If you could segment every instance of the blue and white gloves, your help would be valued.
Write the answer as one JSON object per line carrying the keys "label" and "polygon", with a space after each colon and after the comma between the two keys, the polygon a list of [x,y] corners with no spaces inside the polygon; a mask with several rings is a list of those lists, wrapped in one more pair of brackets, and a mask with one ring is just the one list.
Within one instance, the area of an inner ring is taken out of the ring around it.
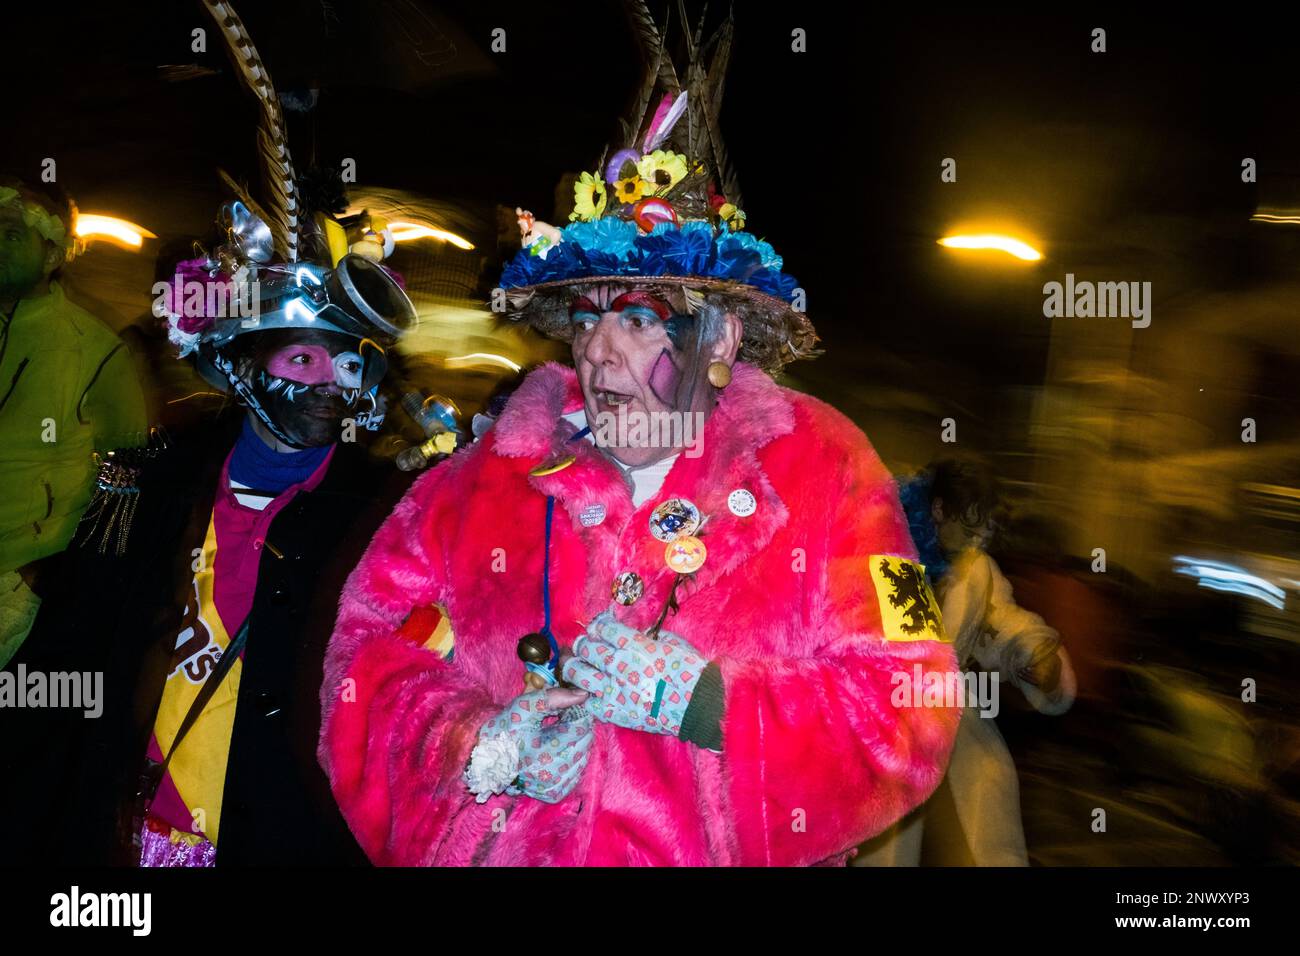
{"label": "blue and white gloves", "polygon": [[522,694],[482,727],[464,778],[480,804],[496,794],[524,794],[551,804],[560,801],[575,788],[588,761],[595,719],[637,731],[673,736],[711,750],[722,751],[723,686],[720,671],[680,636],[664,631],[652,640],[617,621],[609,611],[599,614],[573,646],[573,655],[562,658],[562,676],[575,687],[537,690]]}
{"label": "blue and white gloves", "polygon": [[593,735],[593,718],[584,705],[587,695],[585,691],[562,688],[551,688],[526,693],[516,698],[499,714],[483,725],[464,777],[469,788],[480,804],[499,792],[514,795],[522,793],[544,802],[555,803],[567,796],[576,785],[587,763]]}
{"label": "blue and white gloves", "polygon": [[684,716],[708,663],[694,647],[677,635],[662,630],[653,641],[616,620],[607,610],[595,618],[584,635],[573,644],[573,656],[564,661],[561,672],[568,682],[592,694],[595,699],[588,701],[588,708],[597,719],[630,729],[667,735],[688,737],[682,733]]}

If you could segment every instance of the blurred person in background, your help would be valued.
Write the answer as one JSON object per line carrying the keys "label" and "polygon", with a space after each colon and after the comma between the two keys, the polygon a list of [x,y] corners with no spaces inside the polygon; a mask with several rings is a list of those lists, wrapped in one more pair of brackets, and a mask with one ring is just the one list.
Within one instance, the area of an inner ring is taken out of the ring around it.
{"label": "blurred person in background", "polygon": [[14,656],[32,627],[55,559],[67,546],[94,492],[97,454],[144,442],[147,427],[144,400],[133,362],[124,344],[108,326],[67,298],[58,277],[77,251],[75,232],[76,207],[71,198],[53,183],[34,187],[14,177],[0,176],[0,367],[0,505],[0,668]]}
{"label": "blurred person in background", "polygon": [[[985,549],[994,531],[999,498],[996,483],[988,469],[972,460],[946,459],[934,462],[917,477],[902,483],[901,497],[921,560],[940,600],[944,630],[952,638],[962,671],[983,671],[1018,688],[1037,712],[1054,716],[1065,713],[1075,700],[1077,680],[1058,634],[1040,616],[1017,605],[1009,583]],[[951,801],[970,860],[976,866],[1028,866],[1015,764],[992,716],[984,716],[974,702],[966,701],[941,796]],[[914,866],[920,864],[927,813],[938,803],[938,796],[865,846],[854,864],[869,866]]]}

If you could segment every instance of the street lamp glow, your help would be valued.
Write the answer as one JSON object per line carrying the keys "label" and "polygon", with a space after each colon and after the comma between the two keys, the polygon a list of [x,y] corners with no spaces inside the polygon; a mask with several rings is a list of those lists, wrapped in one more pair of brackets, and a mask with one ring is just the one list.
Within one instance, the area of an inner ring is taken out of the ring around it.
{"label": "street lamp glow", "polygon": [[132,249],[140,249],[144,238],[157,238],[154,234],[135,223],[109,216],[93,214],[78,214],[76,221],[76,235],[84,239],[108,238]]}
{"label": "street lamp glow", "polygon": [[941,239],[937,242],[945,248],[1001,251],[1023,261],[1037,261],[1043,258],[1042,253],[1022,241],[1009,236],[997,234],[952,235]]}

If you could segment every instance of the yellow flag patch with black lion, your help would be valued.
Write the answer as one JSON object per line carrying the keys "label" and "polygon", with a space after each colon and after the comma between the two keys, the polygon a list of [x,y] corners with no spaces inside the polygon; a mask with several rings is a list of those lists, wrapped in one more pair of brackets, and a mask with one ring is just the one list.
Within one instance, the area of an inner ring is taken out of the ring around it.
{"label": "yellow flag patch with black lion", "polygon": [[869,559],[869,566],[880,610],[883,636],[887,641],[910,641],[933,640],[949,642],[942,625],[939,605],[924,574],[924,566],[905,558],[887,555],[872,555]]}

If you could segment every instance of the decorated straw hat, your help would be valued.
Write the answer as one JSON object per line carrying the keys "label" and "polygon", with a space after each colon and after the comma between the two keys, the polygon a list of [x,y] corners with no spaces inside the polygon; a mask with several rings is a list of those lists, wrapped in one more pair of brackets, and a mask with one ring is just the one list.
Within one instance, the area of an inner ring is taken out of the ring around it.
{"label": "decorated straw hat", "polygon": [[734,21],[730,15],[707,42],[702,42],[702,22],[693,35],[685,23],[681,32],[686,51],[686,85],[680,83],[666,44],[667,22],[661,32],[643,2],[627,4],[646,66],[645,78],[614,148],[607,149],[594,172],[585,172],[577,179],[570,223],[559,228],[539,221],[529,212],[517,209],[523,247],[505,267],[501,279],[508,317],[528,322],[544,334],[567,341],[574,335],[568,305],[581,288],[614,281],[659,293],[682,314],[695,314],[706,301],[737,315],[745,327],[738,358],[774,373],[791,361],[816,355],[817,336],[803,309],[804,293],[773,246],[748,230],[738,185],[725,152],[718,120],[724,76],[732,45]]}

